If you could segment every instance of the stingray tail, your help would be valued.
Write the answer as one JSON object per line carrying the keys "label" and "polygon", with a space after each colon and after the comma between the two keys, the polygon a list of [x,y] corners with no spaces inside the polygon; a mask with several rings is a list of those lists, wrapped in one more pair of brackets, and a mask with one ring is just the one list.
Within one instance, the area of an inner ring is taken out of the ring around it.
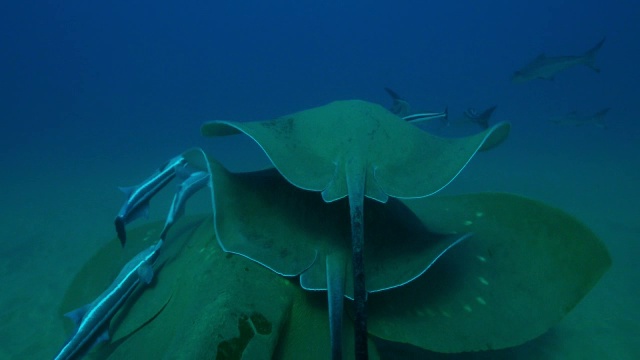
{"label": "stingray tail", "polygon": [[600,72],[600,68],[598,68],[595,64],[595,58],[596,56],[606,39],[607,38],[604,38],[592,48],[586,52],[583,56],[584,62],[585,65],[589,67],[596,72]]}
{"label": "stingray tail", "polygon": [[344,305],[345,277],[346,267],[345,265],[347,260],[336,254],[331,254],[326,257],[327,286],[328,294],[328,304],[330,323],[331,351],[331,359],[341,359],[343,352],[342,337]]}

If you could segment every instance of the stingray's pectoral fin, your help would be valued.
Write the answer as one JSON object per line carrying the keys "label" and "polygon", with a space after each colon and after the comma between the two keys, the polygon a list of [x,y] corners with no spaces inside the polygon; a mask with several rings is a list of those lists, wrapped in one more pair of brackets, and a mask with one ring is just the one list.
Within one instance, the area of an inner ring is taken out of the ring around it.
{"label": "stingray's pectoral fin", "polygon": [[329,320],[331,344],[331,356],[332,360],[337,360],[342,358],[343,350],[342,342],[343,334],[343,323],[344,303],[346,264],[346,260],[343,256],[336,254],[326,256],[326,269],[328,297]]}
{"label": "stingray's pectoral fin", "polygon": [[507,138],[510,132],[511,127],[510,123],[506,122],[500,122],[487,131],[486,136],[481,145],[478,151],[486,151],[494,148],[503,143]]}

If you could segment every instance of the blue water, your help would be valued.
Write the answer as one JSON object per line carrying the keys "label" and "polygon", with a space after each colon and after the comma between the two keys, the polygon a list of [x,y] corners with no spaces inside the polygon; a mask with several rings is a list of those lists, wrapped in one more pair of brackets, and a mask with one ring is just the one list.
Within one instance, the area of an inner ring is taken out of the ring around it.
{"label": "blue water", "polygon": [[[622,254],[627,252],[623,244],[637,234],[637,197],[640,127],[638,120],[640,45],[640,5],[629,1],[505,1],[306,1],[155,1],[100,2],[72,1],[17,1],[5,4],[0,12],[0,165],[4,170],[5,207],[1,213],[6,222],[2,235],[27,233],[33,244],[44,244],[51,234],[25,221],[27,216],[37,217],[73,249],[73,238],[94,231],[105,240],[111,237],[111,219],[105,216],[104,227],[84,225],[91,208],[98,214],[114,214],[122,201],[114,186],[134,184],[168,158],[188,148],[199,145],[223,158],[234,158],[244,150],[236,144],[201,138],[198,127],[207,119],[265,120],[342,99],[361,99],[390,106],[392,102],[382,87],[390,86],[410,102],[415,110],[440,111],[447,106],[454,120],[470,106],[479,109],[499,105],[491,121],[510,121],[514,127],[506,149],[498,149],[495,157],[510,164],[491,174],[500,174],[500,179],[462,180],[462,190],[468,182],[537,196],[584,218],[604,222],[592,225]],[[559,74],[553,81],[539,80],[517,85],[510,81],[511,74],[543,52],[549,56],[580,55],[605,36],[606,40],[596,60],[600,74],[580,65]],[[606,130],[593,126],[554,126],[548,119],[574,111],[589,115],[609,106]],[[0,239],[10,264],[32,255],[26,250],[16,251],[10,239]],[[534,182],[528,168],[544,168],[543,164],[554,168]],[[92,244],[75,261],[79,267],[99,244]],[[475,166],[479,173],[496,165],[488,157]],[[628,229],[624,237],[607,236],[608,227]],[[618,272],[631,275],[623,281],[639,278],[634,269],[623,268]],[[465,127],[444,132],[466,133],[477,129]],[[66,283],[61,281],[53,292],[59,296]],[[545,184],[562,184],[556,193]],[[602,209],[610,205],[615,216]],[[639,336],[637,325],[630,331]],[[620,331],[622,339],[631,332]]]}
{"label": "blue water", "polygon": [[[55,147],[74,145],[100,152],[107,148],[121,156],[148,146],[176,150],[202,142],[198,137],[198,126],[207,119],[265,119],[316,106],[336,99],[357,98],[389,104],[383,86],[392,87],[420,109],[438,109],[448,105],[453,113],[460,113],[470,106],[480,108],[498,104],[495,119],[513,120],[521,128],[538,128],[533,116],[550,116],[577,110],[588,113],[608,106],[613,108],[609,118],[622,137],[637,122],[631,118],[638,95],[637,66],[640,55],[638,10],[627,2],[577,1],[523,3],[507,1],[492,1],[485,4],[472,1],[441,2],[429,5],[419,1],[274,1],[248,1],[240,2],[189,2],[181,3],[144,1],[96,4],[82,1],[54,2],[12,2],[0,16],[2,39],[1,116],[6,127],[2,145],[15,149],[44,142]],[[570,69],[552,82],[542,81],[511,85],[509,75],[543,51],[549,55],[579,55],[605,36],[607,40],[596,62],[604,70],[598,76],[586,67]]]}

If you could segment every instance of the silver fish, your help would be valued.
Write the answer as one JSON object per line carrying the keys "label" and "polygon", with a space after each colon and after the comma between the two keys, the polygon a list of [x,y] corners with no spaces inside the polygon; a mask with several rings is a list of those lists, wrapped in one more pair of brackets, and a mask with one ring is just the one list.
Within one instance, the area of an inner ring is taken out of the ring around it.
{"label": "silver fish", "polygon": [[126,240],[126,234],[125,225],[140,217],[148,215],[150,199],[156,194],[174,178],[178,169],[183,168],[186,164],[186,160],[181,156],[177,156],[169,161],[159,169],[149,178],[139,185],[125,188],[120,188],[125,194],[127,198],[121,209],[115,219],[115,224],[117,235],[121,242],[124,247]]}
{"label": "silver fish", "polygon": [[177,219],[183,215],[186,202],[192,195],[205,186],[209,184],[209,173],[201,171],[197,171],[190,174],[188,178],[181,183],[173,199],[164,227],[160,236],[161,239],[166,239],[166,235]]}
{"label": "silver fish", "polygon": [[393,102],[389,111],[406,121],[414,123],[417,123],[430,120],[441,119],[448,126],[448,107],[442,112],[437,112],[421,113],[411,114],[411,109],[410,104],[399,96],[396,92],[385,86],[385,90],[392,98]]}
{"label": "silver fish", "polygon": [[65,315],[76,323],[76,329],[73,335],[56,356],[54,360],[78,359],[88,352],[93,346],[109,339],[109,325],[112,318],[124,304],[141,281],[148,285],[153,279],[153,266],[158,256],[163,240],[160,241],[139,253],[125,265],[113,283],[94,301]]}
{"label": "silver fish", "polygon": [[406,121],[413,123],[417,123],[430,120],[441,119],[442,124],[447,126],[449,125],[448,112],[448,106],[443,112],[423,113],[419,113],[406,116],[402,118]]}

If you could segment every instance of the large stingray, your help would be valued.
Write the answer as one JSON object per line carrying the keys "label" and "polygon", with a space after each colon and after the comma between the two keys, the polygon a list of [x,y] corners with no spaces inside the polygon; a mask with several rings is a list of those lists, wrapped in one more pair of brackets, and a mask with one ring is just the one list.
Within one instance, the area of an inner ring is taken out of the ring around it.
{"label": "large stingray", "polygon": [[[447,139],[430,135],[405,122],[382,107],[368,102],[354,100],[337,102],[269,121],[253,122],[213,121],[202,126],[202,133],[207,136],[219,136],[243,133],[251,137],[265,152],[279,172],[292,184],[300,189],[321,192],[324,202],[332,202],[348,196],[351,233],[351,263],[344,256],[329,254],[315,263],[326,268],[327,283],[333,284],[328,290],[331,304],[339,304],[346,285],[344,275],[350,265],[352,269],[352,288],[355,310],[355,345],[357,358],[367,358],[366,304],[367,294],[364,258],[364,199],[368,198],[384,204],[390,197],[403,198],[418,198],[432,195],[451,182],[491,135],[500,134],[503,138],[509,125],[501,123],[482,133],[467,138]],[[253,259],[276,271],[283,266],[284,261],[279,259],[261,260],[260,249],[249,247],[233,250],[236,242],[220,235],[219,239],[225,248]],[[338,313],[330,315],[331,319],[341,319],[341,307],[329,309]]]}
{"label": "large stingray", "polygon": [[[585,226],[563,212],[532,200],[506,194],[476,194],[447,197],[432,197],[400,201],[391,198],[386,205],[367,199],[368,214],[363,225],[368,235],[365,249],[367,290],[384,290],[371,295],[370,334],[436,351],[457,352],[516,346],[537,336],[559,321],[592,287],[611,263],[605,247]],[[205,359],[217,352],[219,359],[251,358],[256,354],[281,358],[328,358],[329,332],[326,325],[327,307],[317,303],[317,294],[306,294],[256,264],[223,253],[215,243],[214,232],[223,246],[228,244],[256,254],[256,263],[275,261],[284,275],[300,275],[303,287],[327,289],[326,269],[317,258],[340,259],[326,254],[348,254],[349,221],[347,200],[327,204],[312,193],[292,187],[274,170],[231,175],[212,159],[206,159],[199,150],[184,155],[192,165],[211,169],[215,224],[207,217],[181,219],[170,235],[155,285],[146,289],[112,325],[114,342],[94,352],[98,358],[179,356]],[[123,253],[115,238],[80,273],[66,295],[62,313],[90,300],[106,286],[122,264],[112,261]],[[142,247],[160,233],[162,222],[131,231],[131,248]],[[351,340],[352,328],[348,321],[343,338]],[[451,248],[451,245],[470,232],[472,237]],[[350,359],[355,355],[347,351],[343,354]]]}
{"label": "large stingray", "polygon": [[[352,269],[348,260],[351,250],[349,212],[349,205],[346,200],[326,203],[316,194],[292,186],[273,168],[258,172],[234,174],[227,171],[213,159],[205,165],[211,174],[216,238],[225,251],[242,254],[284,276],[299,276],[302,287],[308,290],[328,290],[330,301],[330,320],[334,357],[344,351],[340,347],[343,297],[353,298],[353,282],[343,274]],[[366,285],[369,292],[383,291],[408,283],[422,274],[448,249],[465,238],[466,234],[439,234],[428,230],[407,207],[395,199],[390,199],[386,205],[366,198],[369,214],[362,224],[369,234],[365,254],[368,260],[365,267],[367,274]],[[184,155],[192,166],[203,167],[204,153],[192,152]]]}
{"label": "large stingray", "polygon": [[[443,233],[473,233],[472,237],[446,254],[424,275],[415,281],[391,292],[372,295],[370,333],[383,338],[440,352],[454,352],[502,349],[519,345],[540,335],[557,323],[591,290],[611,264],[611,259],[603,242],[581,222],[563,211],[540,202],[516,195],[500,193],[480,193],[454,196],[437,196],[404,202],[428,228]],[[402,306],[398,306],[397,298],[404,299]]]}

